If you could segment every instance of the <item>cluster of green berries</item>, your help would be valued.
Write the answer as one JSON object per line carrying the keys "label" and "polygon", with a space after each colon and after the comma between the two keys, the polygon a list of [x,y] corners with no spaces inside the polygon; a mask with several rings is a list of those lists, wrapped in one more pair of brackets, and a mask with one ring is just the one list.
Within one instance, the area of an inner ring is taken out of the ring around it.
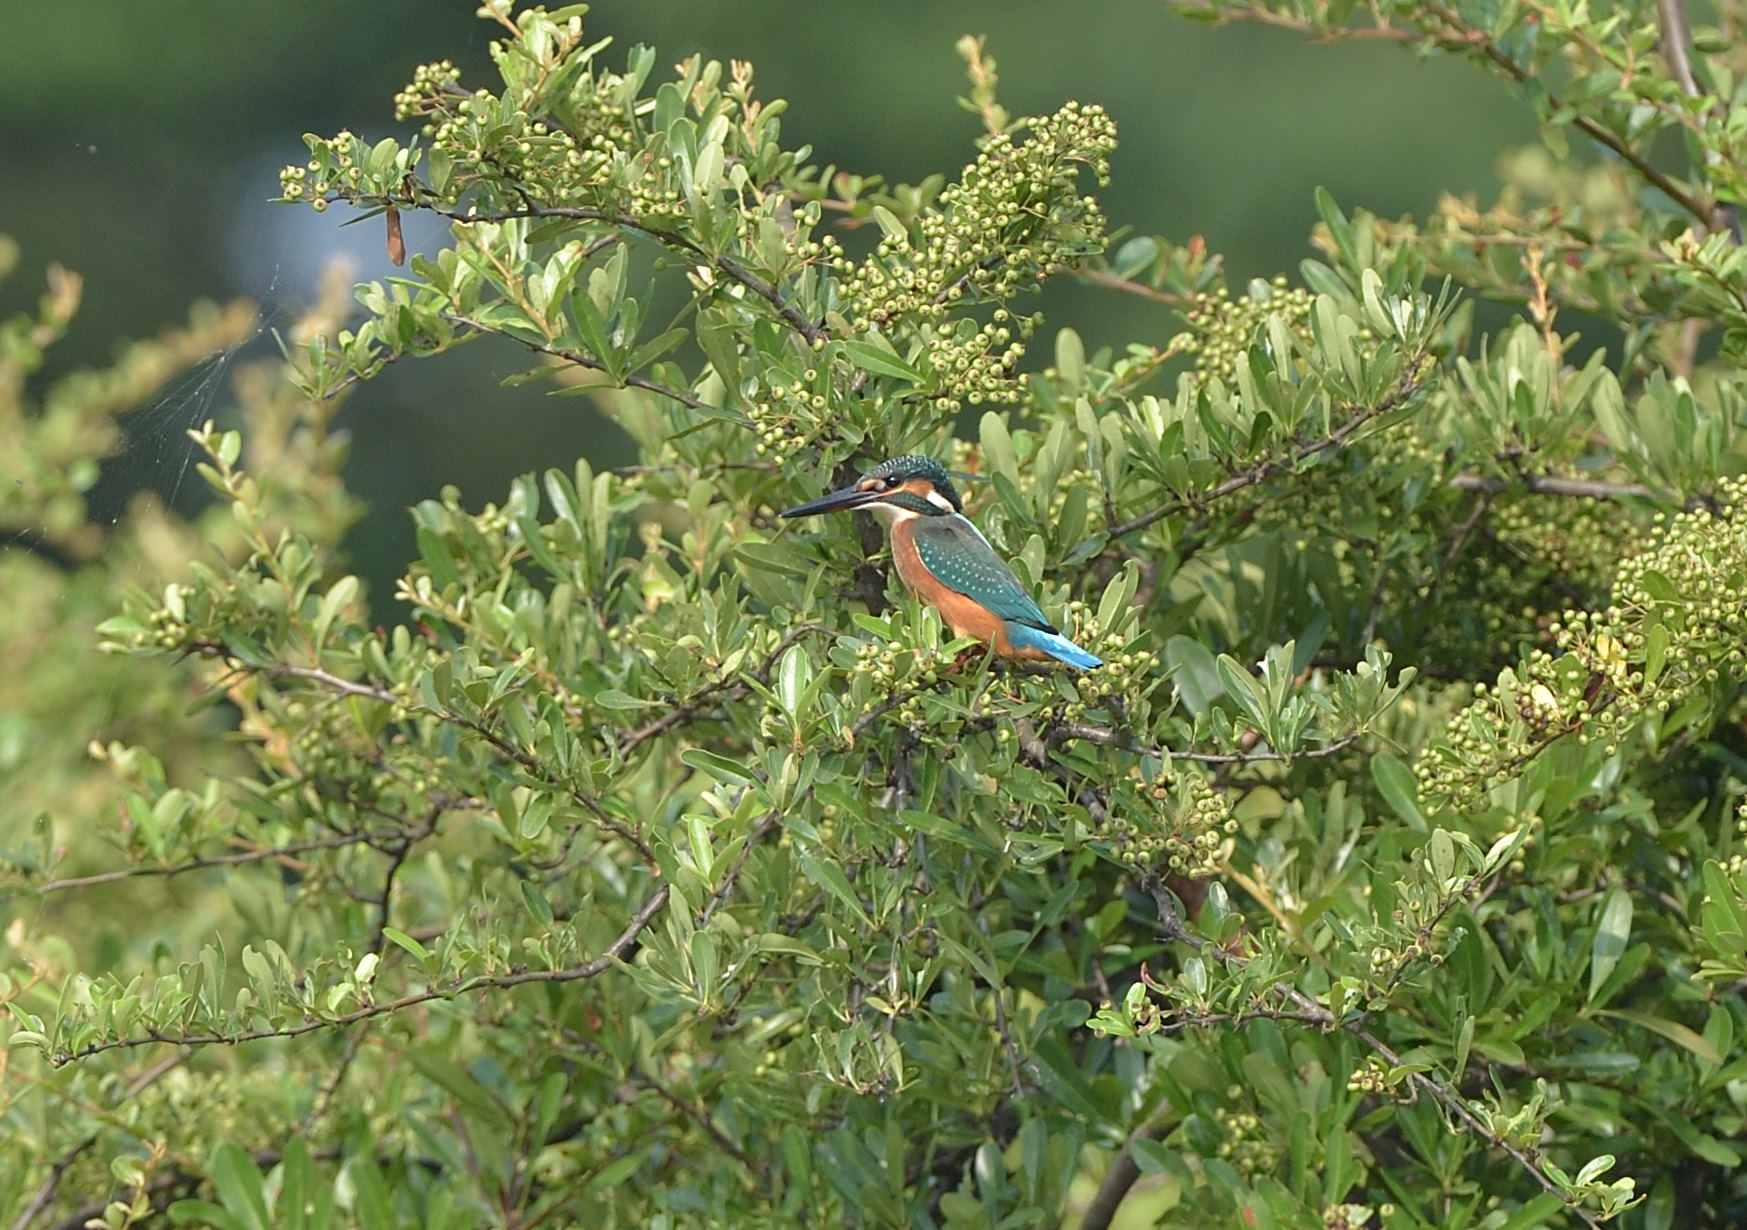
{"label": "cluster of green berries", "polygon": [[910,678],[909,667],[914,657],[914,649],[895,641],[879,640],[863,640],[856,643],[854,649],[855,672],[869,680],[873,685],[875,693],[883,698],[889,696]]}
{"label": "cluster of green berries", "polygon": [[[792,246],[793,257],[806,264],[819,265],[844,277],[852,274],[856,266],[835,236],[827,233],[811,238],[799,239],[799,235],[808,234],[818,225],[821,213],[818,203],[808,202],[795,212],[797,241]],[[760,235],[753,233],[761,230],[767,220],[765,214],[748,212],[744,218],[745,241],[750,249],[757,250]],[[822,337],[815,343],[815,349],[822,349],[825,341]]]}
{"label": "cluster of green berries", "polygon": [[1105,222],[1094,199],[1077,195],[1078,169],[1089,165],[1101,184],[1108,176],[1108,159],[1115,146],[1115,126],[1101,107],[1070,102],[1054,115],[1028,120],[1029,139],[1019,143],[1008,132],[989,137],[959,182],[942,191],[936,208],[922,212],[909,232],[884,238],[871,256],[847,278],[842,289],[845,313],[860,333],[902,318],[939,319],[960,302],[1005,302],[1102,243]]}
{"label": "cluster of green berries", "polygon": [[[1684,643],[1689,651],[1702,650],[1737,667],[1741,662],[1741,647],[1747,634],[1747,518],[1739,515],[1747,498],[1747,477],[1730,477],[1718,484],[1719,513],[1700,507],[1669,518],[1659,513],[1656,523],[1667,528],[1658,547],[1628,559],[1621,565],[1614,593],[1614,606],[1629,612],[1650,612],[1667,631],[1671,646]],[[1717,661],[1704,665],[1713,680]]]}
{"label": "cluster of green berries", "polygon": [[[1732,877],[1738,876],[1747,870],[1747,853],[1733,853],[1721,861],[1726,872]],[[1736,835],[1743,843],[1747,843],[1747,797],[1743,799],[1736,809],[1736,820],[1735,827]]]}
{"label": "cluster of green berries", "polygon": [[[1479,876],[1464,876],[1447,884],[1437,879],[1428,859],[1421,861],[1415,877],[1402,892],[1403,906],[1392,910],[1388,926],[1365,927],[1362,942],[1371,943],[1366,955],[1377,985],[1385,990],[1397,982],[1409,966],[1422,961],[1435,968],[1444,964],[1446,955],[1438,949],[1439,932],[1453,905],[1462,899],[1477,900],[1485,887]],[[1530,814],[1522,823],[1532,825],[1536,819]]]}
{"label": "cluster of green berries", "polygon": [[[486,91],[454,102],[454,114],[426,127],[435,148],[449,152],[457,165],[482,165],[492,168],[490,178],[509,178],[538,199],[573,206],[599,203],[623,164],[622,152],[632,137],[614,103],[602,99],[597,107],[599,128],[577,134],[521,111],[511,111]],[[646,155],[623,186],[628,199],[620,204],[634,214],[674,212],[681,193],[664,181],[672,160]],[[450,191],[458,191],[462,181],[459,176]]]}
{"label": "cluster of green berries", "polygon": [[290,757],[304,776],[313,781],[334,781],[344,783],[349,791],[371,782],[377,776],[364,767],[374,758],[357,745],[358,727],[347,706],[332,703],[325,698],[292,699],[285,705],[284,726],[291,732]]}
{"label": "cluster of green berries", "polygon": [[[1349,1203],[1327,1206],[1322,1212],[1322,1223],[1325,1230],[1366,1230],[1371,1226],[1375,1211],[1369,1206]],[[1382,1206],[1387,1210],[1392,1211],[1391,1206]]]}
{"label": "cluster of green berries", "polygon": [[411,82],[394,96],[396,120],[403,122],[419,117],[441,114],[453,103],[453,96],[458,95],[459,68],[451,61],[445,60],[421,65],[416,68]]}
{"label": "cluster of green berries", "polygon": [[[1449,664],[1461,670],[1498,669],[1541,636],[1549,619],[1571,601],[1573,585],[1592,593],[1603,589],[1619,559],[1615,547],[1624,526],[1586,509],[1571,508],[1570,516],[1547,522],[1530,514],[1541,501],[1496,499],[1485,510],[1485,533],[1472,534],[1454,559],[1431,556],[1416,579],[1416,596],[1423,602],[1435,596],[1441,615],[1423,631],[1427,665]],[[1340,536],[1351,525],[1352,511],[1335,485],[1319,484],[1296,491],[1318,511],[1300,513],[1286,506],[1271,511],[1271,522],[1299,516]],[[1395,432],[1389,447],[1390,460],[1406,464],[1428,463],[1441,473],[1448,473],[1449,459],[1426,438]],[[1412,531],[1447,540],[1451,532],[1451,510],[1439,501],[1427,501],[1413,514]],[[1496,656],[1484,662],[1473,661],[1475,630]]]}
{"label": "cluster of green berries", "polygon": [[[1568,610],[1549,626],[1555,650],[1531,650],[1518,670],[1501,673],[1496,689],[1478,683],[1472,704],[1453,718],[1442,741],[1416,767],[1422,793],[1463,810],[1482,806],[1490,787],[1507,780],[1546,740],[1572,733],[1583,744],[1599,741],[1611,755],[1622,737],[1647,712],[1665,713],[1716,685],[1725,671],[1737,675],[1747,660],[1747,518],[1731,516],[1747,495],[1747,478],[1729,478],[1719,485],[1719,514],[1702,508],[1655,519],[1662,532],[1658,544],[1623,561],[1618,567],[1611,606],[1603,611]],[[1653,628],[1663,643],[1654,678],[1647,674]]]}
{"label": "cluster of green berries", "polygon": [[187,617],[184,588],[175,582],[166,586],[162,605],[146,613],[145,617],[149,630],[133,639],[136,646],[165,649],[180,649],[196,638]]}
{"label": "cluster of green berries", "polygon": [[163,587],[160,604],[144,611],[132,608],[143,628],[125,637],[130,648],[184,650],[198,642],[220,640],[220,630],[258,627],[264,620],[276,621],[285,603],[285,590],[277,579],[265,578],[253,572],[259,557],[251,557],[243,566],[244,573],[233,586],[222,583],[204,565],[196,564],[196,584],[188,585],[172,582]]}
{"label": "cluster of green berries", "polygon": [[[468,94],[457,88],[458,71],[448,60],[419,67],[409,85],[395,97],[398,119],[426,118],[422,133],[436,147],[450,154],[456,166],[487,165],[495,177],[510,177],[541,199],[573,205],[592,200],[623,166],[622,153],[636,141],[635,131],[618,97],[621,83],[612,74],[581,74],[545,115],[538,116],[483,89]],[[670,212],[681,194],[668,184],[650,185],[648,173],[656,160],[650,156],[623,187],[644,205]],[[451,185],[450,197],[457,195],[462,184]],[[640,217],[647,211],[630,206]]]}
{"label": "cluster of green berries", "polygon": [[1380,1059],[1372,1057],[1366,1063],[1349,1074],[1346,1084],[1347,1091],[1377,1095],[1386,1095],[1392,1090],[1388,1070]]}
{"label": "cluster of green berries", "polygon": [[808,369],[799,380],[772,388],[767,396],[751,401],[744,409],[756,432],[755,454],[785,463],[794,459],[814,441],[820,424],[830,420],[831,397],[819,388],[818,370]]}
{"label": "cluster of green berries", "polygon": [[[1187,770],[1170,779],[1139,785],[1131,795],[1126,789],[1114,796],[1107,830],[1117,858],[1140,875],[1153,875],[1165,870],[1199,880],[1216,875],[1239,825],[1225,797],[1201,774]],[[1119,807],[1118,802],[1134,804]]]}
{"label": "cluster of green berries", "polygon": [[[990,322],[980,325],[970,320],[959,321],[956,327],[937,330],[924,325],[922,332],[929,340],[928,350],[932,366],[939,379],[937,404],[942,413],[963,409],[963,405],[1016,404],[1023,399],[1017,368],[1025,352],[1025,340],[1032,336],[1038,317],[1013,315],[1005,308],[997,308]],[[1022,340],[1014,340],[1015,329]]]}
{"label": "cluster of green berries", "polygon": [[[1270,1175],[1277,1170],[1284,1150],[1266,1134],[1259,1116],[1248,1110],[1235,1110],[1222,1106],[1215,1109],[1214,1117],[1225,1137],[1215,1150],[1217,1156],[1252,1181]],[[1232,1086],[1227,1092],[1227,1099],[1238,1102],[1247,1095],[1242,1086]]]}
{"label": "cluster of green berries", "polygon": [[[1155,1033],[1169,1021],[1173,1014],[1170,1008],[1155,995],[1136,992],[1132,986],[1120,1009],[1113,1002],[1105,1001],[1100,1008],[1103,1012],[1119,1013],[1138,1034],[1147,1035]],[[1094,1024],[1093,1028],[1103,1035],[1104,1031]]]}
{"label": "cluster of green berries", "polygon": [[[1094,705],[1101,696],[1112,695],[1124,700],[1134,700],[1134,693],[1128,682],[1132,680],[1154,681],[1162,667],[1162,659],[1159,653],[1132,645],[1126,634],[1106,631],[1092,604],[1080,599],[1072,599],[1066,605],[1066,630],[1071,638],[1097,654],[1105,663],[1095,674],[1077,677],[1083,685],[1081,692]],[[1079,718],[1082,714],[1071,715],[1070,720]],[[1098,685],[1094,695],[1091,685]]]}
{"label": "cluster of green berries", "polygon": [[1529,501],[1495,501],[1487,510],[1486,523],[1499,541],[1511,547],[1519,571],[1525,562],[1538,574],[1547,573],[1581,586],[1597,589],[1607,586],[1619,562],[1618,544],[1637,536],[1642,529],[1638,516],[1621,503],[1595,500],[1568,500],[1557,519],[1535,516]]}
{"label": "cluster of green berries", "polygon": [[1423,959],[1433,966],[1441,966],[1445,960],[1443,954],[1432,949],[1432,938],[1428,931],[1423,931],[1406,943],[1397,947],[1382,945],[1372,947],[1366,956],[1378,980],[1383,983],[1391,982],[1410,964]]}
{"label": "cluster of green berries", "polygon": [[288,165],[280,172],[281,194],[288,201],[307,200],[317,212],[325,210],[330,196],[344,198],[360,189],[364,172],[359,159],[367,148],[355,134],[343,129],[331,139],[309,138],[312,158],[303,166]]}
{"label": "cluster of green berries", "polygon": [[[1271,283],[1258,280],[1250,285],[1249,291],[1234,300],[1225,286],[1195,295],[1186,311],[1188,330],[1170,341],[1170,350],[1195,355],[1195,372],[1203,378],[1227,376],[1263,333],[1269,320],[1280,318],[1291,332],[1307,343],[1311,342],[1310,317],[1315,297],[1304,287],[1289,288],[1286,277],[1278,276]],[[1283,364],[1289,356],[1275,356]]]}
{"label": "cluster of green berries", "polygon": [[[861,713],[844,716],[840,745],[847,748],[854,744],[853,722],[883,710],[883,719],[914,730],[925,731],[924,707],[925,691],[941,679],[941,672],[948,664],[919,659],[916,649],[897,641],[863,640],[855,644],[848,670],[856,682],[866,681],[869,703]],[[993,716],[993,702],[985,695],[976,716]],[[884,709],[890,698],[901,694],[905,698],[890,709]]]}
{"label": "cluster of green berries", "polygon": [[1585,697],[1586,685],[1544,650],[1531,651],[1522,673],[1506,668],[1495,687],[1476,682],[1472,702],[1453,716],[1440,742],[1430,747],[1414,768],[1420,796],[1435,805],[1441,803],[1461,812],[1484,808],[1490,789],[1509,780],[1545,742],[1576,731],[1586,743],[1594,733],[1612,736],[1622,719],[1619,707],[1597,710]]}
{"label": "cluster of green berries", "polygon": [[[1509,780],[1542,744],[1575,731],[1584,742],[1597,735],[1612,738],[1630,721],[1630,698],[1609,698],[1625,702],[1598,708],[1596,676],[1571,669],[1578,662],[1537,649],[1530,651],[1520,670],[1505,669],[1496,684],[1476,683],[1472,702],[1452,719],[1441,744],[1432,748],[1415,769],[1423,797],[1463,810],[1483,808],[1490,788]],[[1566,613],[1577,620],[1588,618],[1585,612]]]}

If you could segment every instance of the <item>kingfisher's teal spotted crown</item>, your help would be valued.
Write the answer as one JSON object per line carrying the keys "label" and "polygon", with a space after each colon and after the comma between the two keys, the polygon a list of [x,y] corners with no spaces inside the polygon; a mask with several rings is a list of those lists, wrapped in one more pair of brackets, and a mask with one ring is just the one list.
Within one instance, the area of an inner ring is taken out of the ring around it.
{"label": "kingfisher's teal spotted crown", "polygon": [[893,479],[903,482],[915,479],[925,479],[958,510],[962,512],[963,502],[952,483],[948,473],[938,461],[928,456],[911,454],[888,459],[865,473],[864,478]]}

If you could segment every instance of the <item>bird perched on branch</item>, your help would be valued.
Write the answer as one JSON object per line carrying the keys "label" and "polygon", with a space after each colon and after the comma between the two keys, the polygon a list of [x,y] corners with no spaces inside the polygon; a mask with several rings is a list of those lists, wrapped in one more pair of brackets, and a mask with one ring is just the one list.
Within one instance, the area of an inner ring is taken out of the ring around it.
{"label": "bird perched on branch", "polygon": [[997,654],[1017,659],[1056,660],[1084,670],[1102,665],[1102,661],[1061,635],[973,523],[963,515],[963,504],[944,467],[929,457],[908,454],[882,462],[845,489],[781,512],[783,518],[805,517],[835,511],[865,508],[881,516],[889,525],[892,553],[899,577],[911,591],[938,609],[956,636],[970,636],[990,644]]}

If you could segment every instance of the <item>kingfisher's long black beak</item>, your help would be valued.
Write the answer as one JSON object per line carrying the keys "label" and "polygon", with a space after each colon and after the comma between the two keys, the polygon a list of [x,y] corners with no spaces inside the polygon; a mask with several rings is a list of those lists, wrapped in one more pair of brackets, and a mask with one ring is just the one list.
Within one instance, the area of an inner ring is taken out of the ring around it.
{"label": "kingfisher's long black beak", "polygon": [[778,515],[784,518],[796,518],[861,507],[881,499],[883,493],[850,487],[783,511]]}

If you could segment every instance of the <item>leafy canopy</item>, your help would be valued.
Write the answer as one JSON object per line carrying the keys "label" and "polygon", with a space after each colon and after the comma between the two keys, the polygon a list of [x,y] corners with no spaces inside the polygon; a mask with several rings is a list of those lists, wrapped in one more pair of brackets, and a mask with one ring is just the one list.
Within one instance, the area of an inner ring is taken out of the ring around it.
{"label": "leafy canopy", "polygon": [[[395,102],[417,139],[312,138],[284,199],[380,216],[397,257],[402,214],[448,218],[450,244],[358,294],[361,322],[318,310],[288,356],[239,380],[244,429],[197,431],[215,504],[193,524],[142,509],[104,545],[84,500],[122,411],[202,351],[173,336],[143,350],[150,363],[32,393],[25,380],[74,306],[63,279],[40,312],[0,328],[0,448],[25,480],[0,492],[0,517],[38,549],[4,553],[9,647],[32,610],[57,612],[46,640],[6,655],[5,773],[48,781],[6,825],[8,1070],[0,1212],[19,1226],[171,1220],[217,1225],[1054,1225],[1483,1227],[1737,1224],[1747,860],[1741,852],[1744,314],[1733,52],[1645,1],[1591,14],[1543,5],[1180,3],[1186,15],[1377,38],[1473,59],[1542,108],[1545,146],[1513,157],[1497,205],[1451,200],[1423,222],[1386,222],[1320,198],[1319,255],[1290,276],[1233,289],[1198,239],[1110,238],[1097,202],[1116,131],[1096,104],[1010,116],[980,41],[962,43],[980,135],[963,171],[904,186],[839,171],[782,142],[783,103],[759,99],[749,65],[609,56],[571,9],[487,3],[500,82],[468,90],[447,62],[421,68]],[[389,597],[345,573],[338,399],[386,366],[492,336],[524,346],[537,379],[611,417],[640,450],[636,466],[555,465],[484,505],[449,487],[414,508],[419,556]],[[970,474],[969,509],[1053,619],[1109,666],[1088,674],[952,661],[938,618],[888,586],[877,527],[845,517],[793,527],[773,516],[874,459],[914,451]],[[1091,354],[1070,327],[1044,328],[1032,292],[1056,275],[1175,304],[1183,332]],[[127,712],[78,760],[91,713],[122,692]],[[1689,153],[1681,178],[1650,147],[1672,133]],[[1502,326],[1478,330],[1475,302],[1513,305]]]}

